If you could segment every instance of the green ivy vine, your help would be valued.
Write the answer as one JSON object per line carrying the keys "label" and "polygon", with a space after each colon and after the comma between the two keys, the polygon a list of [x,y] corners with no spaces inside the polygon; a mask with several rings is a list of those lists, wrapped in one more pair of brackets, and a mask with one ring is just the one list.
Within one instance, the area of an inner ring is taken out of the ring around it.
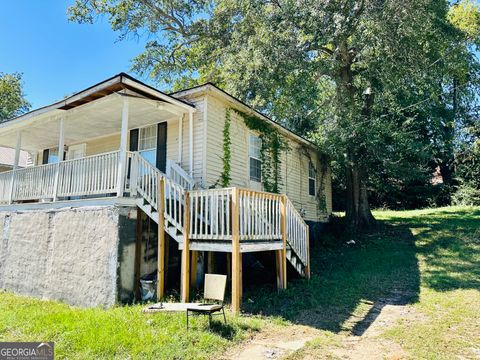
{"label": "green ivy vine", "polygon": [[278,131],[276,127],[254,115],[250,115],[238,110],[234,109],[237,114],[242,117],[245,124],[250,130],[258,132],[262,143],[261,148],[261,159],[262,181],[265,191],[275,193],[279,193],[282,182],[281,173],[281,154],[289,149],[288,145]]}
{"label": "green ivy vine", "polygon": [[220,177],[220,182],[223,187],[227,187],[230,185],[231,177],[231,139],[230,135],[231,115],[231,110],[229,107],[226,111],[224,128],[223,131],[223,169],[222,173]]}
{"label": "green ivy vine", "polygon": [[318,163],[319,167],[315,166],[315,164],[308,149],[302,146],[303,153],[307,157],[310,164],[315,170],[317,177],[316,201],[317,205],[317,210],[322,214],[326,214],[327,212],[326,194],[324,185],[328,169],[328,160],[327,156],[322,154],[319,156]]}

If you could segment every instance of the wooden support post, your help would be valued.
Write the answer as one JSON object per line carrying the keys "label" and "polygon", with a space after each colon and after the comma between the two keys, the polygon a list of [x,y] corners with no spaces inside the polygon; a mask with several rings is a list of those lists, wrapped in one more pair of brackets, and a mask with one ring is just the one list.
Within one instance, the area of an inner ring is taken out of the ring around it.
{"label": "wooden support post", "polygon": [[231,210],[232,218],[232,275],[232,311],[235,313],[240,313],[242,290],[242,271],[241,267],[242,257],[240,251],[239,226],[239,189],[234,187],[232,194],[232,212]]}
{"label": "wooden support post", "polygon": [[165,294],[165,232],[164,225],[165,227],[164,212],[164,200],[165,196],[164,191],[164,179],[162,176],[158,176],[158,196],[157,200],[158,222],[158,234],[157,257],[157,299],[159,300],[163,298]]}
{"label": "wooden support post", "polygon": [[140,289],[141,267],[141,258],[142,240],[143,232],[142,225],[143,227],[142,214],[143,214],[140,208],[137,207],[136,233],[135,253],[134,268],[134,292],[136,300],[140,300],[141,296]]}
{"label": "wooden support post", "polygon": [[226,253],[227,271],[227,279],[229,282],[232,278],[232,254],[230,253]]}
{"label": "wooden support post", "polygon": [[287,236],[287,232],[286,205],[287,199],[286,195],[282,195],[280,199],[280,205],[281,227],[281,231],[283,244],[282,255],[281,264],[282,262],[282,274],[283,272],[282,281],[282,288],[285,289],[287,288],[287,259],[286,254]]}
{"label": "wooden support post", "polygon": [[197,283],[197,271],[198,255],[198,251],[192,251],[191,254],[191,275],[190,282],[192,286],[196,287]]}
{"label": "wooden support post", "polygon": [[189,244],[189,240],[190,212],[190,201],[189,192],[185,192],[184,211],[184,227],[183,248],[182,252],[181,275],[181,298],[183,302],[189,302],[190,272],[190,257]]}
{"label": "wooden support post", "polygon": [[277,289],[279,290],[283,289],[283,283],[284,285],[283,276],[283,263],[282,259],[283,255],[283,250],[276,250],[275,253],[276,273],[277,285]]}
{"label": "wooden support post", "polygon": [[214,272],[215,274],[215,253],[211,251],[210,250],[207,254],[207,259],[208,257],[207,264],[207,273],[213,274]]}
{"label": "wooden support post", "polygon": [[164,276],[164,292],[167,287],[168,287],[169,283],[169,275],[170,255],[170,246],[171,239],[170,237],[166,237],[165,240],[165,257]]}
{"label": "wooden support post", "polygon": [[240,304],[241,306],[243,295],[243,256],[241,252],[239,252],[239,259],[238,263],[239,271],[239,292]]}
{"label": "wooden support post", "polygon": [[307,264],[305,270],[305,275],[307,279],[310,279],[311,275],[310,268],[310,246],[309,231],[309,227],[307,224],[306,229],[306,241],[307,259]]}

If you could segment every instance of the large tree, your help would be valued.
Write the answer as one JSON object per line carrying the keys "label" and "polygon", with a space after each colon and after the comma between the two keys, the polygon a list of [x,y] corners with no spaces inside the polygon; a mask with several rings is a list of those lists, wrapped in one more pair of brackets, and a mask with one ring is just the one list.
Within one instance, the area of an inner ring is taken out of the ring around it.
{"label": "large tree", "polygon": [[22,88],[22,77],[20,73],[15,73],[9,74],[0,72],[0,122],[1,122],[19,115],[24,112],[28,111],[30,105],[24,96]]}
{"label": "large tree", "polygon": [[78,0],[70,10],[71,19],[80,22],[93,22],[96,16],[107,14],[114,30],[121,31],[122,37],[148,35],[150,39],[144,52],[134,59],[134,69],[141,73],[147,73],[155,80],[179,87],[213,80],[230,92],[260,109],[291,128],[311,137],[345,169],[346,197],[346,215],[353,230],[371,225],[374,221],[369,207],[367,185],[372,173],[378,177],[401,173],[405,177],[412,177],[423,171],[433,147],[431,137],[439,131],[443,115],[450,110],[443,99],[454,76],[454,61],[465,54],[464,34],[448,20],[449,3],[445,0],[157,0]]}

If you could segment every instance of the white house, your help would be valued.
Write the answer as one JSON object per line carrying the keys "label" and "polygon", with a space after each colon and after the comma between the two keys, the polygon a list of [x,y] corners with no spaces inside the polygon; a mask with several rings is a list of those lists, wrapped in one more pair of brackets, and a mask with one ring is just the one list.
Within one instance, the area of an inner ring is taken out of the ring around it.
{"label": "white house", "polygon": [[328,221],[331,211],[331,188],[328,162],[309,141],[295,134],[213,85],[207,84],[171,94],[166,94],[122,73],[64,99],[0,124],[0,146],[14,148],[17,161],[21,151],[29,152],[35,164],[22,169],[18,160],[12,171],[0,173],[0,219],[4,227],[4,235],[0,244],[0,287],[21,293],[64,300],[79,305],[111,305],[117,301],[126,301],[137,295],[140,277],[156,269],[158,276],[158,296],[162,297],[176,266],[181,268],[179,279],[183,301],[188,301],[191,280],[195,280],[198,264],[208,272],[226,263],[231,270],[233,310],[238,310],[241,303],[242,281],[242,259],[244,254],[267,251],[276,257],[277,284],[282,288],[287,286],[287,267],[303,276],[309,277],[309,226]]}

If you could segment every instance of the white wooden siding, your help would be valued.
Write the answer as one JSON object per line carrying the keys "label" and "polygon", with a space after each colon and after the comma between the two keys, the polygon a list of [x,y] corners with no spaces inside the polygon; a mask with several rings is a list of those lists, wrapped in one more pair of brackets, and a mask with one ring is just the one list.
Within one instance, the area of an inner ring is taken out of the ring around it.
{"label": "white wooden siding", "polygon": [[[326,213],[318,204],[317,199],[308,193],[308,169],[309,161],[300,143],[292,139],[287,139],[290,149],[287,153],[283,155],[281,174],[282,174],[282,183],[281,191],[289,196],[297,210],[305,209],[305,219],[312,221],[324,221],[331,212],[331,200],[330,171],[328,170],[324,178]],[[216,96],[208,95],[208,116],[206,158],[206,185],[210,186],[218,182],[223,169],[223,132],[225,121],[226,108],[233,106]],[[242,119],[236,112],[232,111],[230,133],[232,142],[231,149],[231,186],[237,186],[251,188],[257,188],[256,183],[249,180],[249,172],[248,138],[251,130],[247,128]],[[315,151],[308,150],[315,166],[319,170],[318,158]],[[317,171],[317,185],[320,180],[320,171]]]}

